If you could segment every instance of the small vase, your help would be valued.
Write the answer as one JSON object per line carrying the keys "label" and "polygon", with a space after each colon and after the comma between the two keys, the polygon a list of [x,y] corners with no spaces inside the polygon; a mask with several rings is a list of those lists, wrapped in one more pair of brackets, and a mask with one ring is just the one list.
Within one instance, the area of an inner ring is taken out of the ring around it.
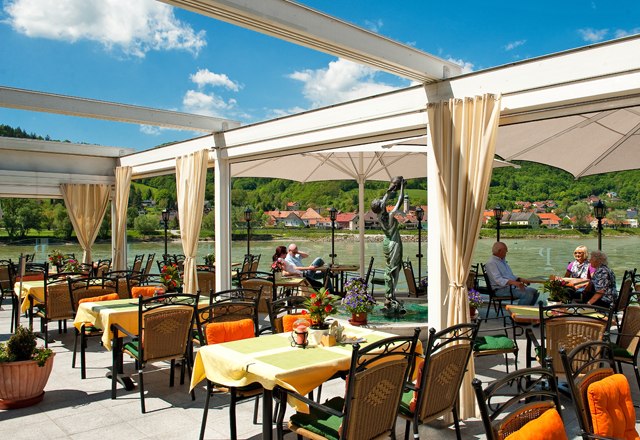
{"label": "small vase", "polygon": [[473,318],[477,312],[477,308],[472,306],[469,306],[470,319],[471,318]]}
{"label": "small vase", "polygon": [[366,325],[368,321],[368,313],[366,312],[354,312],[356,313],[352,313],[352,318],[349,320],[350,324],[358,326],[362,325]]}
{"label": "small vase", "polygon": [[313,329],[319,329],[323,330],[329,328],[327,324],[324,321],[324,317],[311,316],[311,326],[309,326]]}

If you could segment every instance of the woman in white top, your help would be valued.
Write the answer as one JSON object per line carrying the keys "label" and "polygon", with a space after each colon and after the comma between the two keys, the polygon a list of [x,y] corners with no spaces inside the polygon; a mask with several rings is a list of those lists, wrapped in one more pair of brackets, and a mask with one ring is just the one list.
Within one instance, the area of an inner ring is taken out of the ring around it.
{"label": "woman in white top", "polygon": [[589,262],[589,255],[588,250],[586,246],[578,246],[574,252],[574,256],[575,260],[569,263],[566,270],[565,277],[575,278],[590,279],[594,271],[595,273],[595,268],[592,267]]}

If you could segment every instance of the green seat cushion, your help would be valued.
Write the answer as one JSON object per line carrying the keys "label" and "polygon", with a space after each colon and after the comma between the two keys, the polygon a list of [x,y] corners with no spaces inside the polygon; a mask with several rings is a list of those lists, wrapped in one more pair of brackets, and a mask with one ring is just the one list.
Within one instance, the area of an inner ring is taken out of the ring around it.
{"label": "green seat cushion", "polygon": [[400,403],[399,408],[399,413],[407,417],[413,417],[413,413],[410,409],[410,403],[413,398],[414,394],[414,390],[410,390],[403,393]]}
{"label": "green seat cushion", "polygon": [[[339,440],[339,429],[342,424],[343,418],[341,417],[330,415],[311,406],[309,414],[295,413],[290,419],[291,423],[316,434],[321,435],[329,439],[335,440]],[[334,397],[323,404],[338,411],[342,411],[344,404],[344,399],[340,397]]]}
{"label": "green seat cushion", "polygon": [[136,358],[140,359],[139,348],[139,344],[138,340],[134,340],[124,344],[123,350],[128,352]]}
{"label": "green seat cushion", "polygon": [[477,337],[474,343],[474,351],[497,350],[509,350],[513,349],[515,345],[512,339],[504,335],[488,335],[484,336]]}
{"label": "green seat cushion", "polygon": [[631,358],[634,356],[630,353],[625,349],[617,345],[613,345],[613,352],[614,358]]}

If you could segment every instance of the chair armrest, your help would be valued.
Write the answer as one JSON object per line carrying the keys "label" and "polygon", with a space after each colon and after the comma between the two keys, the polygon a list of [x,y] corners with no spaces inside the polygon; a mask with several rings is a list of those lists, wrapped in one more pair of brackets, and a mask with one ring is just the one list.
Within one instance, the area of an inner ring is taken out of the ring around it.
{"label": "chair armrest", "polygon": [[113,324],[111,324],[111,330],[114,334],[114,338],[116,338],[120,337],[121,338],[125,336],[118,336],[117,337],[118,333],[123,333],[127,336],[133,338],[135,338],[139,336],[128,331],[120,325],[116,323]]}
{"label": "chair armrest", "polygon": [[339,417],[344,417],[344,413],[340,411],[334,409],[321,404],[307,397],[293,391],[284,388],[280,388],[279,390],[283,403],[288,395],[294,398],[303,402],[308,405],[326,413],[332,415]]}

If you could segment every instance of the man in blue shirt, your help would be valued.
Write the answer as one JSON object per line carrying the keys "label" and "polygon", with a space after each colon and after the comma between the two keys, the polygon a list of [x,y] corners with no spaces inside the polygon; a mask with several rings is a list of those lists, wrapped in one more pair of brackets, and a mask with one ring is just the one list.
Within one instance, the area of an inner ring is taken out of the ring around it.
{"label": "man in blue shirt", "polygon": [[[305,277],[312,287],[318,289],[324,286],[323,280],[324,276],[323,272],[316,271],[316,268],[323,266],[325,262],[320,258],[316,258],[310,266],[305,266],[302,261],[302,259],[308,257],[308,254],[299,250],[296,244],[293,243],[288,246],[288,253],[285,260],[296,268],[294,274]],[[332,290],[331,286],[327,286],[328,290]]]}
{"label": "man in blue shirt", "polygon": [[535,305],[539,295],[537,290],[528,286],[528,280],[515,276],[505,259],[508,249],[505,243],[497,242],[492,246],[492,255],[485,265],[485,269],[489,278],[491,284],[491,288],[500,296],[506,296],[510,294],[515,298],[518,298],[518,305]]}

